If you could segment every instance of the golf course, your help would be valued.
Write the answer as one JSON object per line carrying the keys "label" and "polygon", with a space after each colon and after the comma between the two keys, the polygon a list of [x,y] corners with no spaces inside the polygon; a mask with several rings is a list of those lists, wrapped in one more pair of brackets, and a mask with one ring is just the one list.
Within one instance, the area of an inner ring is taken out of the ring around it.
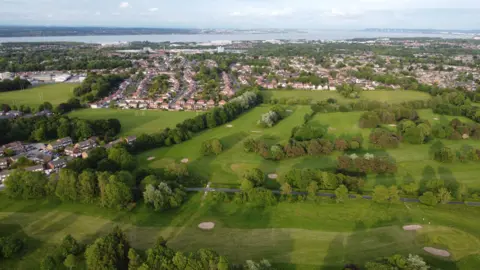
{"label": "golf course", "polygon": [[[155,212],[142,200],[132,203],[132,207],[127,210],[108,209],[91,203],[76,203],[50,198],[39,200],[13,200],[0,191],[0,236],[19,235],[25,239],[27,247],[21,258],[2,261],[1,269],[37,269],[40,262],[69,234],[83,244],[91,244],[96,238],[106,235],[116,225],[124,230],[132,247],[143,252],[154,245],[158,237],[162,236],[169,247],[182,252],[192,252],[205,247],[229,258],[231,263],[241,264],[248,260],[268,259],[276,269],[340,269],[349,264],[361,265],[381,257],[415,254],[422,256],[433,269],[470,270],[480,266],[480,208],[463,204],[441,204],[429,206],[420,203],[388,202],[381,203],[356,197],[340,203],[331,198],[301,198],[291,201],[278,198],[278,203],[261,205],[247,202],[239,203],[231,193],[222,201],[213,200],[212,192],[189,192],[184,202],[178,208]],[[250,139],[261,139],[269,144],[287,144],[292,137],[292,129],[305,123],[305,115],[313,115],[307,122],[313,127],[326,127],[327,135],[335,136],[361,134],[364,139],[362,152],[377,151],[368,142],[372,128],[361,128],[358,123],[363,111],[322,113],[311,114],[313,109],[307,105],[284,105],[286,115],[270,128],[257,124],[274,106],[265,102],[239,115],[234,121],[191,134],[191,138],[177,144],[135,153],[136,168],[158,170],[183,163],[192,174],[210,183],[208,188],[240,188],[246,171],[259,168],[265,175],[279,175],[267,180],[264,187],[278,191],[285,182],[283,176],[292,169],[318,169],[330,172],[337,171],[337,158],[344,153],[337,150],[328,155],[309,155],[278,160],[266,159],[256,153],[245,152],[244,142]],[[376,186],[401,186],[408,177],[417,183],[425,176],[425,166],[431,166],[438,179],[451,178],[473,191],[480,191],[480,167],[478,161],[442,163],[430,158],[429,151],[433,141],[415,145],[402,141],[397,148],[383,150],[396,161],[397,173],[365,173],[362,194],[372,194]],[[120,136],[128,135],[155,134],[198,115],[196,112],[174,112],[106,109],[85,109],[72,112],[67,116],[85,119],[100,119],[117,118],[122,126]],[[362,99],[394,103],[428,99],[430,95],[411,91],[371,91],[362,93]],[[342,98],[337,92],[289,91],[263,91],[265,98],[311,98],[315,100],[337,99],[338,103],[352,101]],[[455,118],[465,123],[473,123],[469,118],[434,114],[431,109],[417,109],[419,118],[433,124],[437,122],[448,122]],[[461,140],[440,139],[445,146],[457,149],[466,143],[480,149],[480,140],[466,138]],[[204,142],[218,139],[223,147],[222,152],[211,156],[203,154]],[[449,252],[447,257],[426,252],[433,249]],[[74,269],[88,269],[83,261]],[[394,132],[396,124],[382,126]],[[199,224],[211,224],[209,229],[199,228]],[[407,225],[414,226],[415,230],[404,229]]]}

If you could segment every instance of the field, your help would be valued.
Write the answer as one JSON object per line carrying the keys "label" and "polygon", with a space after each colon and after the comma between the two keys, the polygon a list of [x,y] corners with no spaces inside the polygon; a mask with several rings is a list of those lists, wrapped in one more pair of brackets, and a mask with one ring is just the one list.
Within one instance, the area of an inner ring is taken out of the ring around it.
{"label": "field", "polygon": [[57,105],[63,102],[66,102],[69,98],[73,97],[73,90],[78,84],[61,84],[48,84],[35,87],[26,90],[14,91],[0,93],[0,103],[6,103],[10,105],[20,105],[37,106],[47,101],[53,105]]}
{"label": "field", "polygon": [[[339,269],[345,264],[354,262],[360,264],[377,257],[398,253],[405,254],[418,254],[441,269],[473,269],[480,255],[480,243],[478,225],[480,209],[464,206],[440,206],[433,208],[415,204],[380,205],[361,200],[350,201],[345,204],[336,204],[327,200],[314,203],[281,203],[275,206],[263,208],[245,206],[233,203],[211,204],[201,204],[201,194],[196,194],[179,209],[165,213],[154,213],[141,204],[131,212],[119,212],[93,206],[53,202],[21,201],[11,201],[0,194],[0,227],[3,233],[23,233],[29,240],[29,248],[22,260],[2,262],[1,269],[37,269],[38,263],[66,234],[70,234],[84,243],[88,243],[111,230],[117,224],[127,231],[132,247],[144,250],[152,246],[158,236],[163,236],[170,247],[184,251],[190,251],[202,248],[210,248],[229,257],[232,262],[241,263],[248,259],[268,259],[280,269],[323,269]],[[437,259],[421,250],[425,245],[448,249],[452,255],[452,259]],[[425,228],[416,233],[403,231],[401,227],[407,224],[422,224]],[[215,230],[206,232],[198,229],[197,224],[212,220],[216,225]]]}
{"label": "field", "polygon": [[68,116],[93,120],[115,118],[119,120],[122,126],[121,135],[139,135],[143,133],[150,133],[159,132],[168,127],[173,128],[177,124],[187,119],[193,117],[198,113],[194,112],[177,112],[155,111],[149,110],[147,111],[131,110],[101,109],[85,109],[72,112]]}
{"label": "field", "polygon": [[[336,91],[318,91],[296,90],[279,90],[273,91],[267,90],[262,92],[263,98],[267,101],[273,98],[279,99],[282,98],[293,98],[298,99],[309,98],[315,101],[320,101],[332,98],[336,99],[340,103],[349,103],[356,100],[347,99],[342,96]],[[378,90],[374,91],[363,91],[360,96],[360,100],[375,100],[392,104],[415,100],[427,100],[431,98],[429,94],[416,91],[399,90],[397,91],[383,91]]]}

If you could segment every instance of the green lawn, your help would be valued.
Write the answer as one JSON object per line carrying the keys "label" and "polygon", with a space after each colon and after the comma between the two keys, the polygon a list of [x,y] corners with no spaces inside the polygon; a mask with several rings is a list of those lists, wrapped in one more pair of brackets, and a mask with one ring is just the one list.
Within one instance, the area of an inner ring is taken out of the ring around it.
{"label": "green lawn", "polygon": [[[266,101],[274,98],[278,99],[283,98],[309,98],[315,101],[320,101],[332,98],[336,99],[340,103],[347,103],[355,101],[354,99],[347,99],[342,96],[336,91],[319,91],[297,90],[266,90],[261,92]],[[416,91],[399,90],[397,91],[385,91],[377,90],[375,91],[364,91],[361,93],[360,100],[375,100],[390,103],[398,103],[415,100],[427,100],[432,97],[428,94]]]}
{"label": "green lawn", "polygon": [[[463,205],[428,207],[416,204],[381,205],[362,200],[349,201],[345,204],[338,204],[326,199],[316,203],[281,203],[275,206],[262,208],[226,203],[214,205],[200,202],[202,195],[196,194],[178,210],[155,214],[141,204],[131,212],[122,212],[100,208],[95,206],[41,201],[12,201],[0,194],[0,227],[5,234],[19,232],[29,237],[28,250],[22,260],[2,262],[1,269],[35,269],[42,257],[68,233],[84,243],[90,243],[93,239],[110,231],[117,224],[127,231],[132,246],[139,249],[146,249],[152,246],[158,236],[163,236],[170,247],[184,251],[190,251],[202,248],[210,248],[229,257],[232,262],[241,263],[248,259],[268,259],[282,269],[333,269],[337,269],[347,263],[363,263],[368,260],[397,253],[422,255],[431,263],[442,269],[472,269],[471,256],[480,256],[480,232],[478,228],[480,209]],[[450,250],[452,259],[438,259],[423,252],[422,248],[426,245]],[[403,231],[400,227],[407,224],[422,224],[425,228],[417,233]],[[197,224],[212,220],[216,225],[214,230],[206,232],[198,229]],[[463,262],[456,266],[456,261]]]}
{"label": "green lawn", "polygon": [[85,119],[92,119],[90,120],[115,118],[119,120],[122,126],[121,135],[139,135],[143,133],[152,133],[159,132],[168,127],[173,128],[177,124],[187,119],[193,117],[198,113],[194,112],[176,112],[145,110],[128,110],[106,109],[85,109],[75,111],[69,114],[69,116]]}
{"label": "green lawn", "polygon": [[35,87],[25,90],[13,91],[0,93],[0,103],[5,103],[11,105],[20,105],[37,106],[47,101],[54,105],[57,105],[63,102],[66,102],[69,98],[73,97],[73,89],[79,84],[58,83],[60,84],[51,84],[43,85]]}

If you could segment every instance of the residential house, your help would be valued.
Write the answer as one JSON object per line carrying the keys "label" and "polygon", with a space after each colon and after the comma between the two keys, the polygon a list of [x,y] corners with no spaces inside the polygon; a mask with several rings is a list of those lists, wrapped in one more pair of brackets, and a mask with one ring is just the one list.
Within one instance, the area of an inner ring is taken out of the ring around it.
{"label": "residential house", "polygon": [[223,100],[222,99],[219,103],[219,106],[224,106],[227,102]]}
{"label": "residential house", "polygon": [[195,109],[197,110],[201,110],[204,109],[204,108],[206,104],[207,103],[203,100],[198,100],[195,105]]}
{"label": "residential house", "polygon": [[215,101],[211,99],[211,101],[210,99],[207,103],[207,107],[209,108],[211,108],[215,107]]}
{"label": "residential house", "polygon": [[105,146],[106,149],[109,149],[115,146],[116,145],[123,143],[125,141],[122,139],[117,139],[117,140],[110,142],[107,144]]}
{"label": "residential house", "polygon": [[190,99],[185,103],[188,105],[194,105],[195,104],[195,100],[194,99]]}
{"label": "residential house", "polygon": [[8,159],[6,158],[1,158],[0,161],[0,169],[7,169],[9,164],[8,163]]}
{"label": "residential house", "polygon": [[14,142],[7,144],[3,146],[3,149],[8,149],[12,151],[16,154],[22,153],[26,152],[26,150],[24,146],[21,142],[17,141],[15,142]]}
{"label": "residential house", "polygon": [[13,110],[9,111],[6,113],[6,116],[12,117],[13,118],[20,117],[24,114],[20,111],[16,111]]}
{"label": "residential house", "polygon": [[30,167],[29,167],[25,169],[26,171],[35,172],[44,172],[44,166],[42,165],[38,165]]}
{"label": "residential house", "polygon": [[25,157],[23,158],[27,158],[27,155],[24,153],[20,153],[22,154],[19,154],[9,158],[11,163],[13,163],[17,162],[20,158]]}
{"label": "residential house", "polygon": [[2,170],[4,171],[0,171],[0,183],[3,183],[6,179],[12,172],[11,170]]}
{"label": "residential house", "polygon": [[90,139],[84,141],[76,143],[74,147],[75,148],[81,150],[78,152],[81,152],[92,149],[98,146],[97,145],[95,141],[96,140]]}
{"label": "residential house", "polygon": [[66,147],[67,146],[72,145],[73,143],[72,139],[70,137],[66,137],[64,138],[58,139],[58,140],[52,143],[47,146],[47,149],[52,151],[53,150],[58,150]]}
{"label": "residential house", "polygon": [[47,164],[48,168],[54,171],[58,171],[63,168],[65,168],[67,164],[67,160],[62,158],[57,160],[52,161]]}
{"label": "residential house", "polygon": [[169,105],[166,103],[162,103],[160,106],[161,109],[168,110],[169,109]]}
{"label": "residential house", "polygon": [[72,157],[80,157],[82,152],[81,151],[80,149],[73,146],[67,146],[64,151],[65,155]]}

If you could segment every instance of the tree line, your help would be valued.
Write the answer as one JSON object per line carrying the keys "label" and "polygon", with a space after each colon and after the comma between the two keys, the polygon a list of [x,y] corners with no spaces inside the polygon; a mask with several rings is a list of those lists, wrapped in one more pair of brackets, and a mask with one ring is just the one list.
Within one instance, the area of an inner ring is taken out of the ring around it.
{"label": "tree line", "polygon": [[58,115],[54,115],[49,117],[45,116],[39,116],[30,118],[0,119],[0,145],[14,141],[26,141],[39,142],[57,139],[70,136],[74,141],[88,139],[93,136],[97,136],[104,140],[108,140],[116,136],[121,131],[121,125],[118,119],[98,120],[87,120]]}
{"label": "tree line", "polygon": [[28,80],[22,79],[19,78],[21,77],[16,77],[12,80],[8,79],[0,80],[0,92],[5,92],[19,90],[23,90],[28,88],[32,85],[31,84]]}
{"label": "tree line", "polygon": [[223,107],[218,107],[206,113],[202,114],[178,124],[174,129],[167,128],[161,132],[152,134],[142,134],[138,136],[133,148],[134,151],[142,151],[160,147],[174,145],[190,139],[194,134],[207,129],[213,128],[226,123],[235,119],[244,112],[254,107],[262,102],[261,96],[256,92],[248,91],[233,99]]}
{"label": "tree line", "polygon": [[259,262],[248,260],[243,263],[237,264],[231,262],[228,258],[208,249],[201,249],[191,252],[186,253],[174,250],[168,246],[168,242],[161,236],[156,240],[152,247],[143,252],[131,247],[128,237],[125,232],[118,227],[114,227],[113,230],[106,235],[98,238],[88,245],[83,245],[70,235],[65,236],[60,244],[41,260],[40,267],[41,270],[53,270],[61,268],[64,266],[70,269],[74,268],[84,263],[88,269],[108,269],[131,270],[164,269],[180,270],[181,269],[242,270],[274,269],[266,259]]}

